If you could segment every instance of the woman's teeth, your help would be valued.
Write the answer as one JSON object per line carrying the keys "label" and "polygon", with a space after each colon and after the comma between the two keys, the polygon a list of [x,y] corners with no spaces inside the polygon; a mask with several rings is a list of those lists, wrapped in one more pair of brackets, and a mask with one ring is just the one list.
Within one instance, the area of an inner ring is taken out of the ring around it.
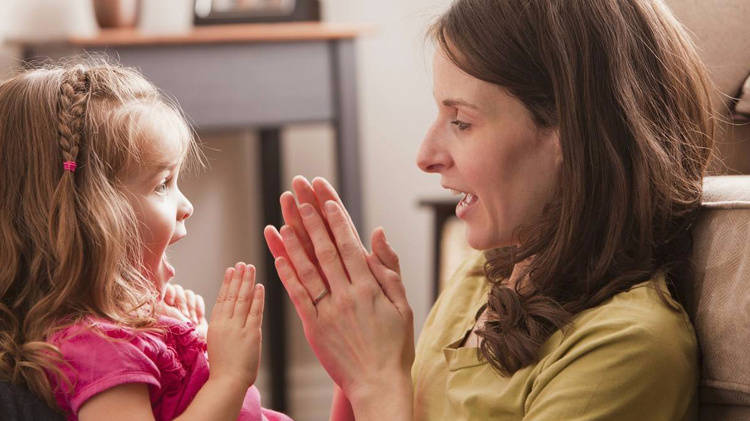
{"label": "woman's teeth", "polygon": [[455,195],[463,196],[461,198],[460,203],[466,205],[472,204],[477,200],[476,196],[470,193],[460,191],[452,189],[448,189],[449,191]]}
{"label": "woman's teeth", "polygon": [[474,195],[469,193],[465,193],[464,196],[460,202],[461,204],[465,206],[470,205],[477,201],[477,197]]}

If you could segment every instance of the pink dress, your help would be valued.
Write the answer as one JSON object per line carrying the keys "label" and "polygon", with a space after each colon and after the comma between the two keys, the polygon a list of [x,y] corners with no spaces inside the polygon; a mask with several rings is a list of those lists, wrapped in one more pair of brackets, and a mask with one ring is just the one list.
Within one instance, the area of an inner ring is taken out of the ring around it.
{"label": "pink dress", "polygon": [[[92,319],[72,325],[55,333],[47,340],[59,348],[68,364],[60,367],[73,384],[70,390],[52,374],[47,373],[55,394],[56,401],[70,420],[77,420],[78,410],[85,401],[98,393],[125,383],[147,383],[154,417],[158,421],[172,420],[186,409],[208,378],[209,374],[205,340],[196,332],[193,326],[171,318],[162,317],[158,320],[165,328],[164,333],[134,332],[100,319]],[[238,421],[292,421],[288,416],[261,407],[259,390],[254,385],[247,390]]]}

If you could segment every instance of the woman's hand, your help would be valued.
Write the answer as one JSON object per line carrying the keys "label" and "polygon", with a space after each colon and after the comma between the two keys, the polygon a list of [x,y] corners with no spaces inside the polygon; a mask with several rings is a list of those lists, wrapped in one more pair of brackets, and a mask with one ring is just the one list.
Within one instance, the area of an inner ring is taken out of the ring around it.
{"label": "woman's hand", "polygon": [[216,303],[213,309],[207,337],[210,366],[210,379],[219,379],[240,387],[244,395],[244,391],[255,382],[260,362],[261,346],[261,329],[264,301],[264,290],[262,285],[255,283],[255,267],[238,262],[234,268],[227,268]]}
{"label": "woman's hand", "polygon": [[[347,214],[331,187],[321,179],[314,180],[315,190],[304,179],[296,178],[294,185],[298,191],[302,180],[309,190],[297,194],[301,204],[297,210],[292,197],[282,196],[282,211],[288,224],[279,231],[267,226],[265,233],[269,247],[276,258],[276,268],[302,321],[306,336],[321,363],[351,401],[355,411],[369,405],[381,405],[370,409],[385,410],[382,404],[399,406],[410,414],[411,394],[410,368],[413,361],[413,316],[406,299],[396,255],[387,245],[382,230],[376,230],[373,236],[373,254],[367,254]],[[325,221],[316,208],[324,208]]]}
{"label": "woman's hand", "polygon": [[164,297],[157,311],[160,314],[184,321],[190,321],[195,324],[197,332],[204,338],[206,338],[208,323],[205,317],[205,306],[203,297],[189,289],[185,289],[178,284],[174,284],[168,283],[165,288]]}

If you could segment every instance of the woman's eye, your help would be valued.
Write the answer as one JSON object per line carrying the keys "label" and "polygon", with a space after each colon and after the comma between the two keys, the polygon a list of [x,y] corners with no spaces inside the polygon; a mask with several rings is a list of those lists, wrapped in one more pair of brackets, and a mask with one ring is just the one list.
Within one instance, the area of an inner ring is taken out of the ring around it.
{"label": "woman's eye", "polygon": [[454,120],[450,122],[450,123],[458,128],[458,130],[463,131],[468,129],[471,125],[468,123],[458,120]]}

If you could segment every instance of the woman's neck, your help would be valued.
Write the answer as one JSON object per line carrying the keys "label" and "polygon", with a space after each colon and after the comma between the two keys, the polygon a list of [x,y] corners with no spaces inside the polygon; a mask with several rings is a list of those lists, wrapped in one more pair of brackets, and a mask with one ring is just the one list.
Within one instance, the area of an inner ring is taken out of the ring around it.
{"label": "woman's neck", "polygon": [[511,288],[516,288],[517,283],[521,282],[522,287],[524,280],[528,278],[526,272],[528,268],[532,261],[533,256],[525,259],[515,264],[513,268],[510,276],[507,281],[507,286]]}

